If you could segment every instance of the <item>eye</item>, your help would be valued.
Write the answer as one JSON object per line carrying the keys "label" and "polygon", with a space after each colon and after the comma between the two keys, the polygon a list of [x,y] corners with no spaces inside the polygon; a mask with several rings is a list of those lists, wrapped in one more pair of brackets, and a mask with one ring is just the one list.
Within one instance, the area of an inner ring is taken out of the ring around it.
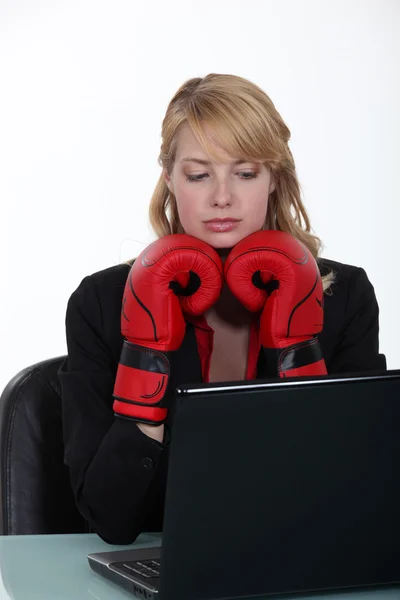
{"label": "eye", "polygon": [[186,180],[190,182],[198,181],[202,181],[204,177],[205,176],[209,176],[205,173],[201,173],[203,174],[195,175],[186,175]]}
{"label": "eye", "polygon": [[242,172],[239,174],[247,176],[242,178],[244,179],[255,179],[257,177],[258,173],[256,172]]}
{"label": "eye", "polygon": [[[202,174],[195,175],[191,175],[187,174],[186,177],[186,181],[190,182],[203,181],[205,178],[210,176],[206,173],[202,173]],[[241,176],[240,178],[245,180],[249,180],[257,178],[258,172],[249,171],[249,172],[243,171],[245,172],[239,172],[237,173]]]}

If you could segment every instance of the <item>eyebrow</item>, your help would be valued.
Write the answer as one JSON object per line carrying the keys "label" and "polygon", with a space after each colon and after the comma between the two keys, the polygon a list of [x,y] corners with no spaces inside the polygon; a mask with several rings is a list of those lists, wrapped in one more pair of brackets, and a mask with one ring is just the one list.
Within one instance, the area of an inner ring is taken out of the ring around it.
{"label": "eyebrow", "polygon": [[[185,157],[180,160],[180,163],[189,162],[194,162],[205,166],[209,166],[212,162],[204,159],[203,159],[192,157]],[[243,159],[239,159],[235,161],[234,160],[231,164],[234,166],[238,166],[237,165],[246,163],[250,162],[254,162],[252,161]]]}

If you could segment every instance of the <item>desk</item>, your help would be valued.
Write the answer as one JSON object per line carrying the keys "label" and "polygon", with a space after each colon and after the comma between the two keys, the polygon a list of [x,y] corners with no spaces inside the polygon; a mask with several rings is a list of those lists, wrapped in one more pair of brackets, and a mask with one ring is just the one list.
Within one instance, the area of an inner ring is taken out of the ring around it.
{"label": "desk", "polygon": [[[160,544],[160,534],[142,534],[133,546],[111,546],[105,543],[95,534],[79,534],[72,535],[26,536],[8,536],[0,537],[0,600],[134,600],[134,596],[98,575],[91,570],[86,557],[89,553]],[[400,596],[400,588],[392,589],[370,590],[322,595],[300,596],[302,600],[309,598],[315,600],[398,600]],[[284,596],[285,600],[292,600],[293,596]]]}

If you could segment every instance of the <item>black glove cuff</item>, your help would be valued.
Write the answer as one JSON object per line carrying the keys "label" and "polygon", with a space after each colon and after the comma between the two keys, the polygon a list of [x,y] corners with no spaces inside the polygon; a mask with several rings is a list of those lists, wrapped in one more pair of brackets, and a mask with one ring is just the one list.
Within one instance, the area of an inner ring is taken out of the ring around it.
{"label": "black glove cuff", "polygon": [[263,352],[266,360],[267,377],[279,377],[280,373],[293,369],[300,368],[324,359],[319,341],[312,337],[312,339],[300,342],[284,348],[263,348]]}
{"label": "black glove cuff", "polygon": [[129,342],[130,341],[124,340],[121,352],[119,363],[125,366],[145,371],[163,374],[169,376],[170,372],[170,365],[168,356],[168,352],[165,353]]}

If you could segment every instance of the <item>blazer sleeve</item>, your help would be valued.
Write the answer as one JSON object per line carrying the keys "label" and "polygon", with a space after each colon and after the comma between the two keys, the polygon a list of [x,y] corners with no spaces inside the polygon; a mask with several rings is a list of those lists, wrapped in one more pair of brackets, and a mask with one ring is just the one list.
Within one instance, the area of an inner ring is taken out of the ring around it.
{"label": "blazer sleeve", "polygon": [[162,530],[162,523],[156,520],[160,510],[161,499],[158,472],[166,447],[142,433],[134,421],[115,417],[112,408],[112,396],[117,366],[103,335],[101,307],[95,286],[88,275],[69,299],[66,314],[66,332],[68,355],[61,366],[58,373],[61,389],[65,463],[69,468],[71,484],[78,508],[97,533],[107,542],[118,544],[132,543],[142,531]]}
{"label": "blazer sleeve", "polygon": [[349,282],[346,308],[343,325],[335,348],[328,367],[328,373],[377,372],[386,371],[386,360],[385,355],[379,353],[379,308],[374,289],[364,269],[357,267]]}

